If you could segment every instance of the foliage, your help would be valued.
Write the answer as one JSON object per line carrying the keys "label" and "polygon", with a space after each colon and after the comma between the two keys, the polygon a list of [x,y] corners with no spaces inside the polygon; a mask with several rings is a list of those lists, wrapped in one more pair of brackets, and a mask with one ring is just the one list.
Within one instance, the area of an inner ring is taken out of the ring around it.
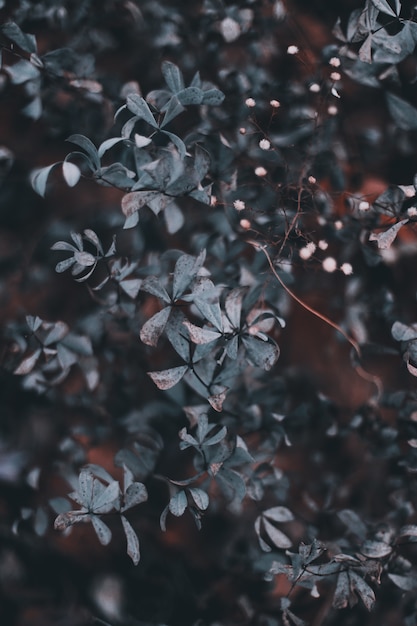
{"label": "foliage", "polygon": [[[417,219],[414,133],[417,128],[415,82],[417,23],[414,9],[399,0],[366,0],[353,10],[343,10],[319,50],[297,35],[303,3],[283,2],[118,2],[28,3],[23,0],[7,11],[1,28],[3,90],[41,148],[40,133],[51,147],[45,155],[24,157],[17,141],[0,149],[6,230],[14,224],[7,202],[17,203],[12,172],[26,167],[22,189],[41,217],[17,212],[25,264],[11,255],[1,283],[2,297],[11,289],[22,305],[9,303],[4,313],[2,376],[12,391],[5,395],[0,479],[6,487],[5,524],[14,544],[0,552],[0,583],[10,558],[18,562],[16,583],[24,585],[22,552],[28,544],[54,560],[54,568],[69,566],[89,580],[89,597],[79,588],[73,623],[230,625],[377,624],[389,610],[395,623],[414,624],[417,615],[416,498],[414,479],[417,468],[417,324],[415,320],[415,223]],[[4,608],[4,623],[28,624],[16,598]],[[41,409],[48,424],[44,438],[23,436],[30,419],[37,428]],[[114,582],[112,601],[107,601],[101,564]],[[367,106],[375,115],[371,124],[359,117]],[[70,623],[58,610],[55,623]],[[150,588],[158,600],[145,599]]]}

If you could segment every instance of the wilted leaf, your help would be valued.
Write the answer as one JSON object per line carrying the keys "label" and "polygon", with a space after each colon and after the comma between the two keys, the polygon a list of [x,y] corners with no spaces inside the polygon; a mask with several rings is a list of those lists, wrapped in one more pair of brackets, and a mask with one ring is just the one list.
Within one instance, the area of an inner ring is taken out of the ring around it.
{"label": "wilted leaf", "polygon": [[215,411],[220,412],[223,410],[223,404],[226,398],[228,387],[225,387],[224,390],[212,395],[208,396],[207,400],[211,406]]}
{"label": "wilted leaf", "polygon": [[39,348],[33,352],[26,357],[14,371],[14,375],[26,375],[32,371],[41,353],[41,349]]}
{"label": "wilted leaf", "polygon": [[185,365],[168,369],[162,371],[148,372],[148,374],[159,389],[163,390],[167,390],[174,386],[182,379],[188,368],[189,367]]}
{"label": "wilted leaf", "polygon": [[390,248],[402,226],[408,223],[409,219],[405,219],[398,222],[392,226],[387,230],[380,233],[371,233],[369,237],[369,241],[377,241],[378,248],[384,250]]}
{"label": "wilted leaf", "polygon": [[160,337],[164,330],[171,312],[171,307],[165,307],[150,318],[142,327],[140,333],[141,342],[151,346],[156,346]]}
{"label": "wilted leaf", "polygon": [[187,320],[184,320],[183,324],[187,327],[192,341],[197,344],[204,344],[209,343],[216,340],[221,337],[221,333],[208,329],[201,328],[193,324]]}

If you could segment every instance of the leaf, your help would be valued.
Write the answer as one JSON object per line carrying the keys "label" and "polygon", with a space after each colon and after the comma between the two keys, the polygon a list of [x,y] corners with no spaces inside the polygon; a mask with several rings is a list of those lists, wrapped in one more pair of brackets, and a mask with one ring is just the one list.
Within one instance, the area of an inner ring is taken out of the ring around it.
{"label": "leaf", "polygon": [[271,552],[272,550],[270,546],[262,539],[261,534],[261,516],[258,516],[255,521],[254,526],[258,539],[261,549],[265,552]]}
{"label": "leaf", "polygon": [[182,379],[188,368],[188,366],[181,366],[159,371],[151,372],[147,372],[148,374],[159,389],[164,390],[169,389],[174,386]]}
{"label": "leaf", "polygon": [[171,91],[175,94],[183,89],[184,89],[184,82],[182,74],[179,68],[173,63],[169,61],[163,61],[161,68],[163,76],[167,85]]}
{"label": "leaf", "polygon": [[359,59],[363,62],[366,63],[372,63],[372,34],[369,34],[361,46],[358,52]]}
{"label": "leaf", "polygon": [[119,500],[120,494],[120,489],[118,481],[112,481],[99,495],[94,497],[91,506],[91,511],[96,514],[100,514],[109,513],[113,509],[118,507],[114,505]]}
{"label": "leaf", "polygon": [[88,509],[91,503],[93,492],[93,483],[94,479],[93,475],[91,471],[83,468],[79,474],[78,483],[78,493],[82,502],[83,506]]}
{"label": "leaf", "polygon": [[114,137],[106,140],[102,143],[101,144],[98,149],[98,155],[100,158],[110,149],[115,145],[123,141],[125,141],[125,137]]}
{"label": "leaf", "polygon": [[140,119],[145,121],[154,128],[157,129],[159,128],[157,123],[146,101],[142,97],[135,93],[132,93],[127,96],[126,105],[129,110]]}
{"label": "leaf", "polygon": [[221,391],[215,394],[210,395],[207,399],[209,403],[214,410],[220,413],[223,409],[223,404],[226,398],[227,390],[228,392],[228,387],[224,387],[224,390]]}
{"label": "leaf", "polygon": [[11,21],[5,23],[1,25],[0,29],[3,34],[17,45],[26,52],[31,53],[37,53],[36,40],[34,34],[24,33],[16,23]]}
{"label": "leaf", "polygon": [[139,540],[136,533],[128,520],[122,514],[121,518],[123,529],[125,533],[127,541],[127,555],[131,558],[134,565],[138,565],[140,558],[140,551]]}
{"label": "leaf", "polygon": [[417,326],[415,327],[412,325],[408,326],[398,321],[395,321],[391,329],[391,333],[393,337],[396,341],[412,341],[417,339]]}
{"label": "leaf", "polygon": [[366,536],[367,532],[366,526],[355,512],[349,509],[345,509],[338,512],[337,514],[340,520],[348,527],[349,531],[353,533],[363,540]]}
{"label": "leaf", "polygon": [[133,507],[146,501],[148,497],[147,489],[144,484],[138,482],[134,482],[129,485],[124,495],[124,504],[121,510],[125,511]]}
{"label": "leaf", "polygon": [[140,290],[142,283],[142,279],[132,279],[130,278],[119,282],[120,286],[127,295],[132,299],[136,298]]}
{"label": "leaf", "polygon": [[288,536],[286,535],[272,524],[265,518],[263,516],[262,520],[265,531],[272,542],[276,547],[283,549],[287,549],[291,547],[292,543]]}
{"label": "leaf", "polygon": [[213,88],[203,92],[203,97],[202,104],[206,105],[217,106],[221,104],[225,98],[225,94],[217,88]]}
{"label": "leaf", "polygon": [[184,490],[181,490],[170,499],[169,506],[170,511],[174,516],[179,517],[183,514],[188,504],[186,494]]}
{"label": "leaf", "polygon": [[207,493],[201,489],[197,488],[189,488],[189,492],[196,505],[199,510],[206,510],[209,505],[209,497]]}
{"label": "leaf", "polygon": [[280,352],[279,347],[272,340],[264,341],[256,337],[244,335],[242,341],[246,349],[250,361],[255,365],[262,368],[268,372],[278,360]]}
{"label": "leaf", "polygon": [[380,233],[371,233],[369,237],[369,241],[377,241],[378,248],[384,250],[390,248],[396,237],[399,231],[405,224],[409,222],[408,218],[398,222],[392,226],[387,230]]}
{"label": "leaf", "polygon": [[185,111],[185,107],[181,103],[175,95],[169,101],[168,105],[164,113],[164,117],[162,122],[160,128],[164,128],[169,122],[180,114]]}
{"label": "leaf", "polygon": [[23,58],[16,63],[5,67],[4,70],[9,74],[11,82],[16,85],[20,85],[28,81],[32,81],[38,79],[40,74],[39,69],[34,66],[33,64]]}
{"label": "leaf", "polygon": [[[186,146],[182,139],[175,134],[165,130],[162,130],[161,133],[162,133],[169,137],[169,138],[174,145],[177,149],[180,157],[183,160],[186,156],[187,153]],[[175,195],[179,195],[178,193]]]}
{"label": "leaf", "polygon": [[32,332],[36,332],[40,327],[42,325],[42,321],[41,317],[28,315],[25,319],[27,324],[29,328]]}
{"label": "leaf", "polygon": [[269,509],[263,512],[262,516],[267,518],[270,520],[278,522],[284,522],[293,521],[294,517],[291,511],[287,507],[281,506],[277,506]]}
{"label": "leaf", "polygon": [[78,182],[81,176],[81,172],[78,166],[68,161],[64,161],[62,167],[63,176],[65,180],[69,187],[74,187]]}
{"label": "leaf", "polygon": [[37,96],[31,100],[28,104],[21,109],[22,114],[29,118],[34,120],[38,120],[41,116],[43,111],[42,102],[41,98]]}
{"label": "leaf", "polygon": [[215,478],[227,497],[241,501],[243,500],[246,494],[246,485],[241,475],[235,471],[222,466],[219,471],[215,474]]}
{"label": "leaf", "polygon": [[242,304],[243,298],[245,291],[240,288],[236,288],[231,291],[227,296],[225,300],[225,310],[232,327],[235,329],[239,329],[241,325],[241,318]]}
{"label": "leaf", "polygon": [[173,299],[176,300],[185,292],[187,288],[194,279],[205,261],[205,250],[203,250],[197,258],[186,254],[181,255],[178,259],[175,265],[173,281]]}
{"label": "leaf", "polygon": [[168,304],[171,302],[170,296],[169,295],[163,286],[156,277],[152,276],[145,279],[142,284],[142,290],[161,299]]}
{"label": "leaf", "polygon": [[[43,341],[44,346],[49,346],[54,343],[61,341],[69,332],[69,328],[67,324],[61,321],[59,321],[50,324],[50,329]],[[45,323],[44,326],[45,329]]]}
{"label": "leaf", "polygon": [[92,514],[91,518],[91,522],[93,526],[97,536],[101,544],[105,546],[109,544],[112,538],[112,534],[110,530],[106,524],[98,517]]}
{"label": "leaf", "polygon": [[398,534],[399,537],[408,536],[413,537],[417,537],[417,525],[406,525],[401,528],[399,533]]}
{"label": "leaf", "polygon": [[174,234],[180,230],[184,224],[184,216],[181,210],[176,203],[172,202],[165,207],[164,216],[167,227],[168,234]]}
{"label": "leaf", "polygon": [[377,559],[382,558],[389,555],[392,551],[392,547],[388,544],[384,542],[380,541],[371,540],[367,540],[362,544],[361,549],[361,553],[369,558],[373,558]]}
{"label": "leaf", "polygon": [[78,134],[74,134],[68,137],[66,141],[76,144],[80,147],[87,153],[90,158],[96,169],[99,169],[100,165],[100,161],[97,150],[94,144],[88,138],[83,135]]}
{"label": "leaf", "polygon": [[31,176],[31,183],[32,187],[36,193],[37,193],[44,198],[45,194],[47,180],[51,171],[58,163],[55,163],[51,165],[43,168],[37,169],[32,171]]}
{"label": "leaf", "polygon": [[374,592],[370,586],[366,583],[364,579],[357,574],[354,570],[350,570],[349,575],[351,583],[362,600],[364,604],[368,611],[371,611],[374,605],[375,601],[375,596]]}
{"label": "leaf", "polygon": [[179,101],[182,105],[198,105],[202,103],[203,97],[203,92],[200,88],[196,87],[188,87],[177,93],[177,97]]}
{"label": "leaf", "polygon": [[417,129],[417,109],[401,98],[392,93],[388,92],[387,91],[386,96],[388,108],[391,115],[394,120],[399,127],[404,130],[413,130]]}
{"label": "leaf", "polygon": [[26,357],[14,371],[13,373],[16,375],[26,375],[32,371],[41,354],[41,350],[42,349],[38,348]]}
{"label": "leaf", "polygon": [[198,327],[193,324],[187,320],[184,320],[183,324],[187,327],[192,341],[197,344],[204,344],[209,343],[218,339],[222,335],[217,331],[215,331]]}
{"label": "leaf", "polygon": [[145,147],[151,143],[152,143],[152,138],[141,135],[135,133],[134,137],[135,143],[136,148],[141,148]]}
{"label": "leaf", "polygon": [[388,576],[392,581],[395,585],[404,591],[414,591],[417,587],[417,579],[415,575],[408,575],[404,576],[396,574],[388,573]]}
{"label": "leaf", "polygon": [[143,206],[147,205],[150,201],[156,198],[161,195],[159,191],[136,191],[125,194],[123,197],[121,203],[123,214],[127,217],[140,210]]}
{"label": "leaf", "polygon": [[336,587],[333,599],[332,605],[335,609],[339,609],[346,608],[348,604],[350,593],[350,584],[348,575],[346,571],[341,571],[338,576],[337,581]]}
{"label": "leaf", "polygon": [[165,307],[150,318],[142,327],[140,331],[140,337],[142,342],[148,345],[155,347],[157,344],[160,337],[164,330],[171,312],[171,307]]}
{"label": "leaf", "polygon": [[396,14],[389,4],[387,0],[372,0],[372,2],[377,9],[382,12],[388,15],[390,15],[394,17],[397,17],[399,13],[398,8],[398,3],[396,6],[398,12]]}

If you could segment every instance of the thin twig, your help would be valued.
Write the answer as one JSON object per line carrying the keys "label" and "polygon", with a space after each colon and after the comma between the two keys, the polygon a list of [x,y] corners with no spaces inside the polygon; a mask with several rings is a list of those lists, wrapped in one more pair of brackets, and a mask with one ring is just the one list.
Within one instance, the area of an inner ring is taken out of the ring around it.
{"label": "thin twig", "polygon": [[[360,346],[356,340],[345,332],[339,325],[325,315],[310,306],[296,295],[284,282],[277,272],[274,266],[271,258],[266,248],[266,246],[254,241],[249,241],[256,249],[262,251],[266,258],[273,274],[288,295],[307,311],[317,317],[340,333],[348,342],[353,348],[358,358],[361,359],[362,355]],[[377,399],[381,396],[383,389],[382,383],[379,377],[368,372],[359,364],[353,367],[358,375],[365,380],[375,385],[377,389]]]}

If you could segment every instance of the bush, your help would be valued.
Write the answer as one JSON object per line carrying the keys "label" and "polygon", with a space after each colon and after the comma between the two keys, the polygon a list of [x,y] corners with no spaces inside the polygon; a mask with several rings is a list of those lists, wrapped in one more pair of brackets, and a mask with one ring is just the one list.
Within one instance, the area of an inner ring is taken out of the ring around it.
{"label": "bush", "polygon": [[414,9],[398,0],[340,3],[339,17],[319,1],[306,10],[301,2],[122,2],[21,2],[5,12],[1,32],[3,55],[2,108],[9,121],[0,155],[2,164],[3,421],[0,468],[3,531],[0,570],[3,592],[2,620],[10,624],[165,624],[278,626],[416,623],[417,523],[415,510],[417,331],[414,278],[416,205],[415,140],[417,117],[415,85],[417,26]]}

